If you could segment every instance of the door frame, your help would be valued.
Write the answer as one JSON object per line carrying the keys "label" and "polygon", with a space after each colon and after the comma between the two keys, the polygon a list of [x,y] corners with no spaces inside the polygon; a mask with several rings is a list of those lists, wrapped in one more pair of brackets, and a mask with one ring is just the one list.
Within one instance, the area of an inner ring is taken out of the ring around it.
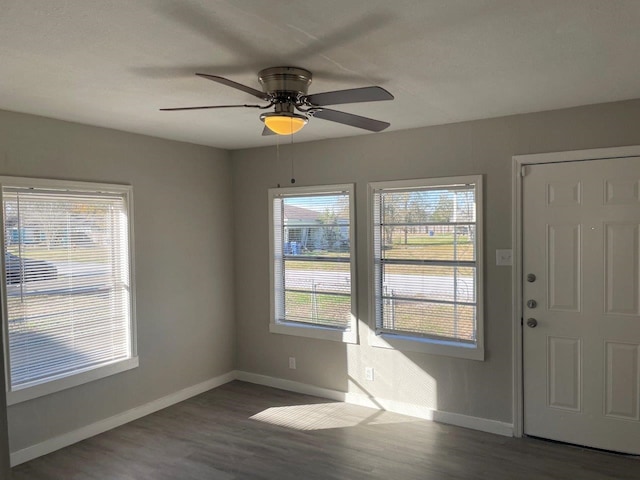
{"label": "door frame", "polygon": [[523,211],[522,188],[523,180],[527,165],[606,159],[621,159],[631,157],[640,157],[640,145],[536,154],[517,155],[512,157],[512,241],[513,257],[512,280],[512,315],[513,323],[512,331],[513,335],[512,339],[513,411],[513,433],[515,437],[522,437],[524,433],[524,403],[523,380],[523,329],[522,320],[523,316],[522,305],[522,255],[523,251],[522,224]]}

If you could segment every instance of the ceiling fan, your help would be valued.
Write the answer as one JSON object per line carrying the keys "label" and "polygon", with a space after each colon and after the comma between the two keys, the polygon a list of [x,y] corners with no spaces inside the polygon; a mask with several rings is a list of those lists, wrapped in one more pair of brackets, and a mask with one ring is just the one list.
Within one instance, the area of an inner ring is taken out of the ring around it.
{"label": "ceiling fan", "polygon": [[169,111],[246,107],[264,110],[274,107],[274,111],[260,114],[260,118],[265,124],[262,135],[291,135],[302,129],[307,123],[310,117],[314,117],[363,129],[377,133],[389,127],[389,123],[324,107],[332,105],[389,100],[394,99],[393,95],[379,86],[373,86],[312,94],[307,94],[308,88],[312,81],[312,73],[308,70],[296,67],[273,67],[262,70],[258,73],[258,80],[262,86],[263,92],[223,77],[199,73],[195,75],[242,91],[269,103],[265,105],[244,104],[170,108],[164,108],[159,110]]}

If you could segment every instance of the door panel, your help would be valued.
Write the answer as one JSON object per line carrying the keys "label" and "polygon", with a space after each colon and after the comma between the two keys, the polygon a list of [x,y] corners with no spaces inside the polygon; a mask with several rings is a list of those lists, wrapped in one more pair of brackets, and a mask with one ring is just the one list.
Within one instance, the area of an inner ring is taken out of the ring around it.
{"label": "door panel", "polygon": [[639,182],[634,179],[615,179],[613,180],[606,180],[605,185],[605,192],[606,198],[605,203],[608,205],[631,205],[640,203]]}
{"label": "door panel", "polygon": [[547,268],[548,288],[548,308],[552,310],[573,311],[580,311],[580,289],[581,230],[580,225],[572,224],[547,225],[547,252],[548,264]]}
{"label": "door panel", "polygon": [[580,182],[551,182],[547,184],[547,206],[554,207],[576,205],[581,204],[581,186]]}
{"label": "door panel", "polygon": [[[606,291],[605,308],[606,313],[613,314],[619,314],[638,315],[639,262],[639,225],[631,223],[623,224],[605,224],[605,287]],[[621,256],[620,252],[627,252]]]}
{"label": "door panel", "polygon": [[[537,165],[529,166],[523,181],[523,318],[536,320],[534,327],[523,326],[523,349],[525,434],[640,455],[640,157]],[[536,277],[535,282],[527,282],[526,278],[532,272]]]}
{"label": "door panel", "polygon": [[580,412],[581,408],[582,381],[581,374],[581,340],[577,338],[568,338],[548,337],[547,349],[548,353],[548,370],[547,374],[548,382],[548,405],[551,407]]}
{"label": "door panel", "polygon": [[[606,397],[605,412],[607,416],[620,418],[628,420],[640,420],[640,408],[639,404],[640,398],[640,383],[638,379],[640,375],[640,345],[612,342],[607,342],[606,347],[607,352],[606,365]],[[636,381],[627,381],[630,379],[636,379]]]}

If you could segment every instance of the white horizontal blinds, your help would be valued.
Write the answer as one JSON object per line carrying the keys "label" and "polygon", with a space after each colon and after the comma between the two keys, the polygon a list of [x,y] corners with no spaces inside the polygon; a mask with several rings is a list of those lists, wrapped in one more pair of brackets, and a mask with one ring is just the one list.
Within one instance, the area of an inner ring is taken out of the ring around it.
{"label": "white horizontal blinds", "polygon": [[351,263],[349,196],[348,192],[328,192],[330,193],[295,195],[279,195],[274,198],[274,267],[277,322],[292,322],[344,329],[349,328],[351,313]]}
{"label": "white horizontal blinds", "polygon": [[72,374],[131,357],[130,306],[130,283],[128,249],[128,226],[126,200],[122,195],[46,191],[4,188],[3,195],[6,282],[11,388],[15,390]]}
{"label": "white horizontal blinds", "polygon": [[405,189],[374,189],[374,270],[377,329],[382,332],[416,335],[465,343],[476,343],[476,210],[475,185],[450,185]]}

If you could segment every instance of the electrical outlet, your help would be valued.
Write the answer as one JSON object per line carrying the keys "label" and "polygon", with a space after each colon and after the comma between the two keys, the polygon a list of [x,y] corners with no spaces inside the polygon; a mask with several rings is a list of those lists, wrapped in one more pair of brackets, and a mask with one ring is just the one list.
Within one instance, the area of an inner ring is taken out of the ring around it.
{"label": "electrical outlet", "polygon": [[365,367],[365,376],[366,380],[370,381],[374,381],[374,371],[373,367]]}
{"label": "electrical outlet", "polygon": [[294,357],[289,357],[289,368],[292,369],[296,369],[296,358]]}

